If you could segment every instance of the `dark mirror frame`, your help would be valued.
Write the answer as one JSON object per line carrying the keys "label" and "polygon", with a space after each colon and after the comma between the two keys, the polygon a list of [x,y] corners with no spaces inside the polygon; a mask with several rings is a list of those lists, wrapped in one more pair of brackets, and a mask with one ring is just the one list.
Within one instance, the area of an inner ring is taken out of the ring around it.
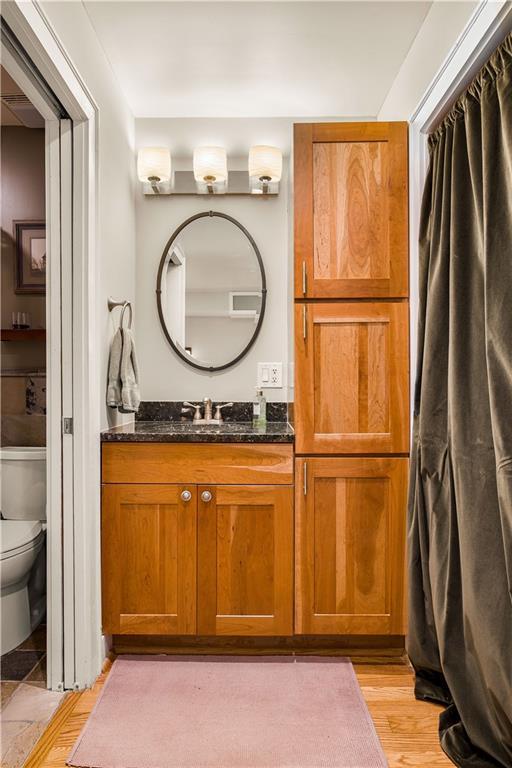
{"label": "dark mirror frame", "polygon": [[[192,367],[203,371],[214,372],[222,371],[235,365],[246,355],[255,342],[260,332],[265,313],[267,288],[265,271],[261,254],[253,238],[246,228],[238,221],[229,215],[219,212],[210,211],[196,214],[184,221],[173,233],[166,244],[160,262],[157,276],[156,291],[158,312],[161,326],[166,338],[174,352],[185,362]],[[163,312],[161,297],[162,291],[161,284],[170,248],[175,240],[185,227],[194,221],[205,217],[218,217],[229,221],[241,230],[252,245],[259,265],[261,277],[261,309],[258,321],[253,334],[247,345],[234,359],[220,366],[211,366],[202,364],[193,360],[173,341],[167,328]]]}

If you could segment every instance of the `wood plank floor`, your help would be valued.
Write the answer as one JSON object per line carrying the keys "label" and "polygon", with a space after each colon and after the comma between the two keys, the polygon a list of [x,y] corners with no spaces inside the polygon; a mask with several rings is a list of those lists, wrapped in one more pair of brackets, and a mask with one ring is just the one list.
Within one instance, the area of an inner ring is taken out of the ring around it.
{"label": "wood plank floor", "polygon": [[[416,701],[413,696],[413,677],[411,669],[406,661],[397,660],[392,663],[376,663],[371,660],[354,659],[354,667],[364,696],[389,763],[389,768],[410,768],[416,766],[432,768],[454,766],[438,745],[438,724],[439,708],[433,705]],[[25,764],[24,768],[65,768],[66,759],[75,741],[92,710],[110,670],[111,662],[107,661],[101,674],[92,689],[79,693],[70,694],[56,714]]]}

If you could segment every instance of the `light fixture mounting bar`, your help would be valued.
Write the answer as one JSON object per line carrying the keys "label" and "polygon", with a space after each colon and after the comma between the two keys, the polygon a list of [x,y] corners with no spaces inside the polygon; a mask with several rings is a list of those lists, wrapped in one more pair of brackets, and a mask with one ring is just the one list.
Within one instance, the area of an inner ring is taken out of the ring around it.
{"label": "light fixture mounting bar", "polygon": [[262,181],[259,189],[255,190],[251,184],[249,175],[247,171],[230,171],[228,185],[218,186],[205,180],[204,192],[198,191],[196,180],[192,171],[174,171],[172,188],[166,188],[148,183],[143,185],[143,191],[146,196],[184,195],[225,196],[241,195],[264,198],[274,197],[279,194],[279,182]]}

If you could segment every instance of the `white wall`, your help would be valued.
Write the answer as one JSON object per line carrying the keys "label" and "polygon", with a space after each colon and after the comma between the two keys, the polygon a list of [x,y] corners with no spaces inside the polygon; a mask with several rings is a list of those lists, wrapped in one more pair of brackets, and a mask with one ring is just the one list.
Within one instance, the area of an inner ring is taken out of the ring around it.
{"label": "white wall", "polygon": [[[99,315],[102,387],[106,379],[108,345],[116,320],[107,313],[106,302],[108,295],[134,300],[135,331],[140,361],[142,398],[167,400],[211,396],[218,399],[250,399],[254,391],[257,361],[282,361],[284,365],[291,362],[293,348],[291,327],[292,289],[291,282],[292,222],[290,176],[287,162],[279,198],[267,201],[244,198],[215,198],[212,202],[199,197],[143,197],[138,184],[135,190],[135,218],[133,214],[134,194],[135,149],[140,146],[165,143],[170,146],[178,169],[190,168],[193,147],[204,142],[225,144],[230,159],[245,153],[253,142],[280,145],[288,155],[292,140],[292,124],[302,118],[198,119],[133,119],[81,3],[71,2],[45,2],[41,5],[99,107],[99,246],[101,254]],[[176,226],[192,213],[212,208],[234,215],[252,233],[262,253],[268,279],[268,299],[266,316],[260,336],[248,356],[235,367],[219,374],[203,374],[183,363],[168,346],[158,321],[155,297],[156,272],[164,244]],[[379,113],[379,119],[407,119],[474,8],[474,2],[448,2],[433,5]],[[286,388],[266,391],[269,399],[287,400],[288,392]],[[245,158],[241,163],[230,163],[231,169],[244,168]],[[107,425],[107,408],[102,411],[102,426]],[[341,116],[327,119],[342,120]]]}
{"label": "white wall", "polygon": [[462,0],[454,2],[434,2],[431,7],[413,43],[398,72],[378,114],[378,120],[409,120],[431,82],[464,28],[478,3],[474,0],[468,1]]}
{"label": "white wall", "polygon": [[[200,399],[209,395],[215,400],[250,400],[254,395],[258,362],[282,362],[286,371],[289,354],[288,342],[289,338],[288,308],[292,300],[289,290],[289,229],[288,160],[285,159],[280,195],[272,200],[249,197],[216,197],[212,199],[197,196],[144,197],[139,189],[136,196],[137,254],[136,331],[141,377],[142,398],[146,400],[161,400]],[[168,345],[158,319],[155,290],[158,266],[166,241],[182,221],[195,213],[211,209],[226,213],[240,221],[250,232],[259,247],[265,267],[268,293],[265,317],[258,339],[246,357],[237,365],[225,371],[212,374],[191,368],[179,358]],[[241,120],[171,119],[137,119],[136,124],[136,146],[170,145],[176,169],[191,169],[193,146],[204,143],[223,143],[228,151],[228,166],[230,170],[246,169],[247,157],[233,158],[229,153],[233,149],[247,152],[252,143],[269,143],[289,149],[292,120],[254,119]],[[285,386],[281,389],[266,389],[267,398],[274,401],[287,400],[287,391]]]}
{"label": "white wall", "polygon": [[[101,358],[101,388],[105,391],[110,340],[118,317],[109,315],[106,298],[111,294],[116,297],[133,301],[135,296],[135,227],[134,204],[135,177],[134,154],[134,120],[82,4],[78,2],[53,2],[43,1],[41,5],[49,21],[99,109],[97,142],[98,150],[98,245],[100,261],[98,312],[99,341],[98,352]],[[101,428],[122,419],[104,404],[101,413]]]}

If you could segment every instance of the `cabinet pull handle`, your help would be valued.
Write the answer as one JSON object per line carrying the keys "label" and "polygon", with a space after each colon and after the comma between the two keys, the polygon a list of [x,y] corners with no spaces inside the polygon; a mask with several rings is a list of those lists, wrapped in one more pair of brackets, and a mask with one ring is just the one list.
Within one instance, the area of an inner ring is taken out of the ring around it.
{"label": "cabinet pull handle", "polygon": [[302,291],[304,296],[306,295],[307,291],[307,277],[306,264],[305,260],[303,260],[302,265]]}
{"label": "cabinet pull handle", "polygon": [[306,305],[303,305],[302,311],[303,315],[303,337],[305,341],[307,338],[307,310]]}
{"label": "cabinet pull handle", "polygon": [[181,497],[182,501],[187,502],[191,500],[192,496],[191,492],[188,490],[184,490],[183,492],[182,490]]}
{"label": "cabinet pull handle", "polygon": [[210,491],[203,491],[201,494],[201,500],[206,503],[210,502],[212,498],[212,495]]}
{"label": "cabinet pull handle", "polygon": [[305,497],[307,494],[307,463],[308,462],[304,461],[303,466],[303,493]]}

